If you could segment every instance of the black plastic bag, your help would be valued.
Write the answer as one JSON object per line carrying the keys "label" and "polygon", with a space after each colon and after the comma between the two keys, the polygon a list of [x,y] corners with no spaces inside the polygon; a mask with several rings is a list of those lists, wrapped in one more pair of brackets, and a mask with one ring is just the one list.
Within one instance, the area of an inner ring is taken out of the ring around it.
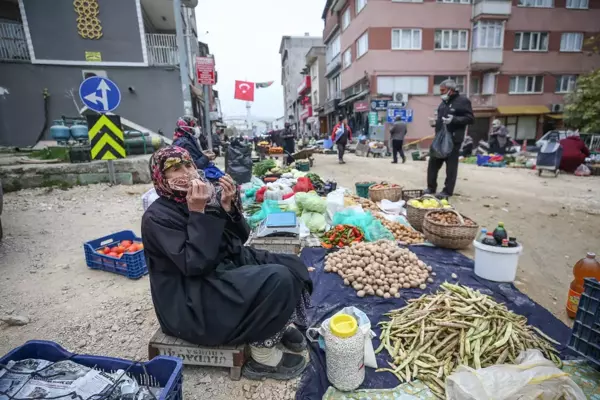
{"label": "black plastic bag", "polygon": [[442,131],[438,132],[435,137],[431,146],[431,156],[440,159],[444,159],[448,157],[452,151],[454,146],[452,134],[448,131],[446,126],[443,124]]}
{"label": "black plastic bag", "polygon": [[241,141],[234,140],[229,145],[227,149],[225,161],[225,171],[234,179],[237,184],[243,184],[251,181],[252,175],[252,167],[251,148],[240,142]]}

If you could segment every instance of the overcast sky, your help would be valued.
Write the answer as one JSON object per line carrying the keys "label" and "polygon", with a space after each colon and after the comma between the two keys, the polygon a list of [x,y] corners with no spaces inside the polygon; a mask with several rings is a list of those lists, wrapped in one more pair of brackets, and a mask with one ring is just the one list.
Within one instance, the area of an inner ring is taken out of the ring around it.
{"label": "overcast sky", "polygon": [[219,94],[224,116],[246,115],[245,102],[233,99],[235,84],[235,80],[246,80],[254,82],[276,81],[271,87],[255,90],[255,99],[251,111],[253,116],[277,118],[283,115],[283,90],[281,84],[281,64],[279,52],[281,37],[285,35],[300,36],[307,32],[312,36],[322,36],[323,23],[321,16],[326,0],[200,0],[196,13],[199,40],[208,43],[211,53],[215,55]]}

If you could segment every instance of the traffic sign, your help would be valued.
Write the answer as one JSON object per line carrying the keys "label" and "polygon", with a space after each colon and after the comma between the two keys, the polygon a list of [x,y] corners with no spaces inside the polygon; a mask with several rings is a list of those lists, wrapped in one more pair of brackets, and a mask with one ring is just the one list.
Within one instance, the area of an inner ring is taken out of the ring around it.
{"label": "traffic sign", "polygon": [[391,123],[395,122],[395,117],[400,116],[402,121],[409,123],[413,122],[413,110],[411,109],[401,108],[403,109],[388,109],[387,112],[387,123]]}
{"label": "traffic sign", "polygon": [[119,106],[121,99],[121,94],[119,89],[116,84],[109,79],[97,76],[89,77],[81,83],[79,90],[79,94],[82,101],[87,107],[97,112],[104,113],[112,111]]}
{"label": "traffic sign", "polygon": [[94,160],[110,160],[126,158],[126,154],[123,130],[122,131],[120,116],[116,115],[88,115],[87,118],[91,151],[91,158]]}
{"label": "traffic sign", "polygon": [[213,57],[196,57],[196,70],[197,80],[199,84],[206,85],[215,85],[215,66]]}
{"label": "traffic sign", "polygon": [[388,107],[388,100],[372,100],[371,103],[371,110],[374,111],[383,111],[387,109]]}

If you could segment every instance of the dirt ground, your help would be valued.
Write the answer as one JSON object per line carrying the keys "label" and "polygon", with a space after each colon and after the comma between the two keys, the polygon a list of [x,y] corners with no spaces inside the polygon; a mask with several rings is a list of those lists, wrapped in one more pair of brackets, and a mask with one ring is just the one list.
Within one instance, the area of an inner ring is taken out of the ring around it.
{"label": "dirt ground", "polygon": [[[157,327],[147,277],[134,281],[104,272],[90,270],[85,266],[82,242],[128,228],[139,234],[142,209],[140,197],[151,185],[109,187],[104,184],[67,190],[38,189],[6,194],[2,220],[6,237],[0,245],[0,315],[26,316],[31,321],[23,326],[10,326],[0,323],[0,355],[29,339],[42,339],[56,341],[72,351],[143,360],[147,358],[147,342]],[[589,251],[600,253],[600,180],[594,177],[584,178],[562,175],[558,177],[539,177],[533,171],[485,168],[461,164],[454,205],[484,226],[492,227],[499,221],[503,221],[510,235],[515,236],[523,243],[525,250],[520,260],[517,287],[567,323],[564,307],[573,264]],[[424,188],[426,162],[391,165],[389,159],[367,159],[349,155],[347,165],[338,165],[335,156],[318,155],[313,171],[324,177],[337,180],[340,185],[353,189],[356,181],[385,180],[398,183],[408,189]],[[292,399],[298,382],[230,382],[226,370],[186,367],[184,390],[187,399]],[[440,181],[445,177],[441,170]]]}

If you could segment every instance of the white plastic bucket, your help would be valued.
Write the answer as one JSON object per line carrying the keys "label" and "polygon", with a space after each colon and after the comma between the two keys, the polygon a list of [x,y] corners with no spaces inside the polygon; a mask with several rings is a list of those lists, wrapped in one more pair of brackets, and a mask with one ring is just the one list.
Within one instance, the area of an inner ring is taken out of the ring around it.
{"label": "white plastic bucket", "polygon": [[513,282],[516,277],[518,263],[519,257],[522,252],[523,248],[519,243],[519,247],[502,247],[490,246],[474,240],[475,254],[474,271],[477,276],[489,280],[497,282]]}

